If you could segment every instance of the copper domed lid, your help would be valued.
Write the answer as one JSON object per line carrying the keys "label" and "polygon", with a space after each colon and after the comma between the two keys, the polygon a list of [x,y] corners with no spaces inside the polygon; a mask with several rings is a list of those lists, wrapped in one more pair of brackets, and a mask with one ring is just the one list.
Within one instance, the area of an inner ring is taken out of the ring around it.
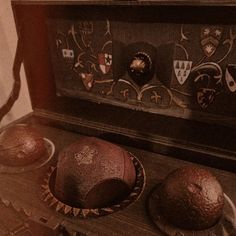
{"label": "copper domed lid", "polygon": [[55,149],[53,143],[49,140],[43,137],[35,128],[30,125],[24,124],[18,124],[5,129],[0,135],[0,173],[18,173],[33,169],[38,168],[47,162],[53,155]]}
{"label": "copper domed lid", "polygon": [[46,179],[46,184],[43,185],[44,196],[44,200],[55,206],[57,210],[61,208],[67,209],[65,213],[70,209],[70,213],[73,214],[78,210],[82,213],[78,215],[83,217],[108,214],[123,208],[132,202],[136,200],[141,193],[144,187],[144,171],[140,162],[133,156],[122,148],[109,142],[99,139],[91,137],[82,137],[74,143],[64,148],[59,154],[57,167],[51,171],[49,179]]}
{"label": "copper domed lid", "polygon": [[[224,235],[225,211],[226,210],[235,218],[234,214],[235,214],[232,201],[224,193],[220,184],[212,173],[205,169],[193,166],[186,166],[175,170],[168,174],[167,176],[152,192],[149,199],[149,212],[152,219],[157,226],[163,231],[170,236],[181,235],[186,235],[184,236],[193,235],[199,236],[206,235]],[[232,229],[232,224],[231,225],[231,231]]]}

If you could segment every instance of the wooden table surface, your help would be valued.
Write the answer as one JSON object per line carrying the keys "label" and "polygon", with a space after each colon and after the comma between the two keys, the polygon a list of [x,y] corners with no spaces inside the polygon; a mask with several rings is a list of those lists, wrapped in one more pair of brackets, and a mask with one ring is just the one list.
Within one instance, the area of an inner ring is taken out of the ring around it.
{"label": "wooden table surface", "polygon": [[[60,213],[56,213],[53,209],[48,207],[40,198],[41,190],[40,186],[47,173],[49,168],[56,165],[58,153],[62,148],[76,140],[81,135],[46,126],[36,126],[45,137],[53,141],[56,148],[56,152],[52,160],[46,165],[37,170],[21,174],[0,174],[0,198],[6,203],[11,203],[16,210],[23,210],[34,220],[51,228],[55,228],[60,224],[79,232],[83,235],[100,235],[104,236],[119,235],[141,236],[150,235],[163,235],[152,222],[149,218],[146,209],[146,205],[149,193],[157,183],[165,177],[172,170],[185,165],[197,165],[192,163],[188,162],[130,147],[124,146],[125,149],[133,153],[143,164],[146,174],[146,187],[140,199],[125,209],[112,214],[95,219],[81,219],[65,216]],[[205,167],[209,169],[215,174],[222,185],[225,193],[236,203],[236,174],[216,169]]]}

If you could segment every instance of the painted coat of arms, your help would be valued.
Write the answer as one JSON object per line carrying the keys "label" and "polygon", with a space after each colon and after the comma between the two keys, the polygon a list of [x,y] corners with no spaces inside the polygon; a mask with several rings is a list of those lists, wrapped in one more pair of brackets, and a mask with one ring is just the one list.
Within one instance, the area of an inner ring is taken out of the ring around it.
{"label": "painted coat of arms", "polygon": [[99,52],[98,57],[99,66],[103,74],[107,74],[110,70],[112,65],[112,55],[108,53],[100,53]]}
{"label": "painted coat of arms", "polygon": [[225,78],[228,88],[230,91],[231,92],[236,92],[236,65],[230,64],[226,69]]}
{"label": "painted coat of arms", "polygon": [[109,19],[105,19],[100,21],[76,20],[63,20],[58,19],[49,21],[49,30],[54,32],[51,37],[51,50],[54,50],[52,54],[53,64],[54,70],[57,75],[56,78],[57,91],[59,95],[77,96],[82,92],[88,92],[95,91],[98,86],[100,90],[103,84],[112,83],[113,79],[112,62],[112,38]]}
{"label": "painted coat of arms", "polygon": [[[84,18],[71,20],[51,19],[49,23],[49,31],[53,32],[50,36],[50,45],[58,96],[87,97],[92,100],[110,103],[112,99],[116,104],[124,106],[129,105],[141,107],[159,113],[158,108],[171,108],[186,109],[202,111],[203,109],[212,113],[221,113],[217,103],[223,104],[229,94],[233,97],[236,91],[236,67],[234,59],[236,58],[235,44],[236,36],[236,26],[227,25],[178,24],[174,25],[155,22],[144,27],[137,23],[131,31],[131,22],[112,22],[105,18],[97,20],[84,20]],[[146,53],[153,60],[152,75],[146,80],[142,77],[138,78],[140,82],[128,73],[129,51],[131,60],[135,59],[136,54]],[[162,41],[159,40],[155,33],[157,29],[162,33]],[[136,32],[141,29],[145,32],[141,35]],[[124,34],[119,35],[120,29],[124,30]],[[135,40],[132,36],[137,33]],[[168,34],[165,29],[169,27]]]}
{"label": "painted coat of arms", "polygon": [[216,26],[205,26],[201,28],[201,43],[202,49],[205,54],[207,57],[211,57],[215,52],[219,44],[222,37],[223,29],[222,27]]}
{"label": "painted coat of arms", "polygon": [[177,79],[180,84],[181,85],[185,84],[184,83],[187,79],[191,71],[192,65],[192,61],[184,60],[174,60],[174,64],[173,62],[175,74]]}

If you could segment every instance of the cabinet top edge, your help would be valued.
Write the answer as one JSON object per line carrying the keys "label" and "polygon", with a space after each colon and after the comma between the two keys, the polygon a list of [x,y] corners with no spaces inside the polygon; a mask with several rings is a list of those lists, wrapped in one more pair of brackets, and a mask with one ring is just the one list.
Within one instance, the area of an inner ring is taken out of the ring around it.
{"label": "cabinet top edge", "polygon": [[125,6],[130,5],[139,6],[137,5],[143,6],[147,5],[146,6],[150,5],[157,6],[217,6],[221,7],[226,6],[236,6],[236,1],[234,0],[126,0],[128,1],[120,0],[67,0],[11,0],[12,4],[15,5],[104,5]]}

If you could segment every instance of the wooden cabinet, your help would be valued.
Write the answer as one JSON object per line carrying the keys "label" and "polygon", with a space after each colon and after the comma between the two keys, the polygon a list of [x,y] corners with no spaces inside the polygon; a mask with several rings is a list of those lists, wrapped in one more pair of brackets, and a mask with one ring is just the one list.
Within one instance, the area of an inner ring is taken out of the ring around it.
{"label": "wooden cabinet", "polygon": [[[10,202],[17,207],[28,211],[32,220],[53,229],[61,225],[73,232],[84,235],[163,235],[149,219],[145,203],[152,188],[173,169],[187,164],[202,165],[212,170],[219,178],[226,192],[232,200],[236,200],[234,185],[236,178],[234,173],[236,169],[236,108],[235,104],[236,92],[236,53],[236,20],[234,16],[236,12],[236,3],[231,1],[105,1],[11,0],[19,39],[18,52],[14,68],[15,77],[19,79],[17,69],[23,59],[26,72],[33,112],[19,121],[33,124],[55,143],[57,152],[52,161],[45,166],[36,171],[18,175],[1,175],[1,198]],[[59,214],[45,204],[40,198],[40,185],[50,166],[56,165],[58,151],[81,135],[96,136],[124,146],[138,157],[143,164],[146,174],[146,187],[140,199],[125,209],[105,217],[86,220],[80,220]]]}

